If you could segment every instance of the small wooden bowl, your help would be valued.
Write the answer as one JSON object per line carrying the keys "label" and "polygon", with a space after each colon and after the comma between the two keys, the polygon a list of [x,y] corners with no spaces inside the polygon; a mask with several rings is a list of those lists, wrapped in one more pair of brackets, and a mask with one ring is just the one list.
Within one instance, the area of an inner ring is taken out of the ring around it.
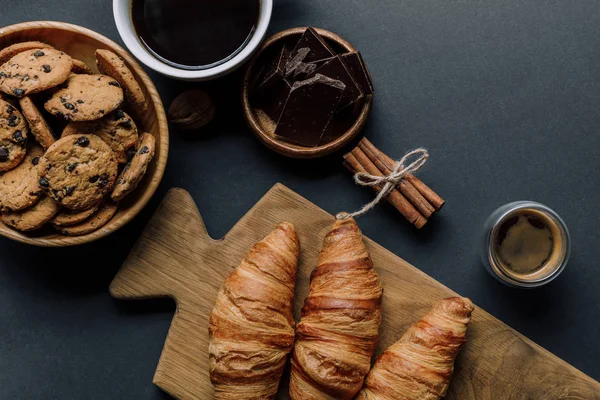
{"label": "small wooden bowl", "polygon": [[0,48],[19,42],[30,41],[42,41],[84,62],[96,71],[95,57],[94,53],[96,49],[107,49],[122,57],[140,84],[148,101],[148,111],[135,119],[140,131],[151,133],[156,139],[155,155],[144,178],[137,189],[120,202],[119,211],[104,227],[87,235],[70,237],[62,235],[51,230],[42,229],[40,232],[24,233],[14,230],[0,222],[0,235],[21,242],[38,246],[51,247],[62,247],[83,244],[105,237],[125,225],[142,210],[156,190],[163,175],[167,160],[169,139],[167,122],[163,104],[154,85],[146,73],[127,51],[109,39],[89,29],[65,23],[44,21],[23,23],[0,28]]}
{"label": "small wooden bowl", "polygon": [[[305,147],[296,145],[279,140],[273,134],[274,124],[266,115],[251,106],[249,98],[249,92],[256,73],[260,72],[258,66],[262,64],[263,59],[273,54],[273,49],[280,49],[282,45],[288,43],[293,46],[307,28],[303,27],[296,27],[277,33],[266,40],[248,66],[245,73],[242,92],[242,99],[244,115],[250,127],[254,133],[266,146],[283,155],[294,158],[317,158],[335,152],[344,146],[358,135],[364,126],[372,107],[373,98],[370,94],[364,99],[362,108],[357,115],[353,125],[341,136],[332,142],[316,147]],[[344,52],[352,52],[357,51],[351,44],[336,34],[323,29],[315,28],[318,33],[339,53]]]}

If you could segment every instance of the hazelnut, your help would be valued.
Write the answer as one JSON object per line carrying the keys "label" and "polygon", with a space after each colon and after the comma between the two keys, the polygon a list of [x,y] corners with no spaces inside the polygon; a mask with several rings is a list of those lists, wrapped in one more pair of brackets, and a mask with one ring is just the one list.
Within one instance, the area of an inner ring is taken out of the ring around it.
{"label": "hazelnut", "polygon": [[174,99],[169,108],[168,113],[169,119],[171,123],[178,125],[181,129],[188,130],[198,129],[208,124],[214,118],[215,112],[215,107],[213,102],[209,95],[203,91],[199,90],[189,90],[182,93]]}

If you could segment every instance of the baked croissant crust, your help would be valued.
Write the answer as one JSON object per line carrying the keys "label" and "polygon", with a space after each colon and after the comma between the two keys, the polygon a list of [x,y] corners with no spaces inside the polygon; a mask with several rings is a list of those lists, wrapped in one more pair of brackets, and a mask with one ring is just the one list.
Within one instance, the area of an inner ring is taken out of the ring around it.
{"label": "baked croissant crust", "polygon": [[353,219],[336,221],[331,231],[326,235],[316,268],[311,275],[310,292],[302,308],[301,319],[297,327],[297,338],[292,359],[292,368],[290,386],[290,396],[292,400],[352,399],[363,385],[364,378],[369,371],[371,358],[378,342],[378,332],[381,321],[381,304],[383,291],[369,254],[364,244],[359,227]]}
{"label": "baked croissant crust", "polygon": [[474,305],[466,298],[454,297],[445,299],[435,305],[432,310],[413,326],[394,344],[379,357],[366,380],[365,386],[356,398],[358,400],[439,400],[445,396],[449,386],[454,367],[454,361],[466,339],[467,328]]}
{"label": "baked croissant crust", "polygon": [[210,369],[210,379],[214,386],[216,399],[230,399],[257,400],[274,399],[287,357],[293,346],[294,340],[293,302],[299,249],[299,240],[293,225],[285,222],[278,225],[276,229],[251,249],[241,263],[226,279],[218,294],[215,306],[210,316],[209,325],[210,343],[209,347]]}

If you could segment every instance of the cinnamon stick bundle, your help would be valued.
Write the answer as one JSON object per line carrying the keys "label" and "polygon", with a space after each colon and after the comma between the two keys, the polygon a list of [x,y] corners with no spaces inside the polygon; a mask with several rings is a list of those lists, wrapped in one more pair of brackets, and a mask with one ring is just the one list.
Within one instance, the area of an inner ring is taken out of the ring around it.
{"label": "cinnamon stick bundle", "polygon": [[[412,224],[418,229],[424,226],[433,213],[439,211],[445,202],[440,196],[414,175],[408,174],[385,199],[393,206]],[[390,174],[395,166],[395,161],[377,148],[367,139],[363,138],[355,148],[344,156],[344,164],[353,174],[358,172],[367,173],[374,176],[385,176]],[[382,189],[382,185],[371,186],[378,194]]]}

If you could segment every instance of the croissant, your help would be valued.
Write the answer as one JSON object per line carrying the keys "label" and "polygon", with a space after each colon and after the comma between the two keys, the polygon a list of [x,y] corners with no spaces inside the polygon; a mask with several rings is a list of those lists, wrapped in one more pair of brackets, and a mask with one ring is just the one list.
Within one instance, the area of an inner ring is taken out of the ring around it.
{"label": "croissant", "polygon": [[297,326],[297,338],[292,358],[292,367],[290,385],[290,396],[292,400],[351,399],[355,396],[362,386],[370,367],[371,358],[376,347],[381,319],[381,304],[383,291],[368,252],[363,242],[361,233],[355,221],[349,219],[342,221],[336,221],[331,231],[326,235],[316,268],[311,275],[310,292],[302,308],[301,319]]}
{"label": "croissant", "polygon": [[466,298],[455,297],[445,299],[435,305],[432,310],[413,326],[395,343],[378,358],[368,376],[364,387],[355,400],[439,400],[445,396],[449,386],[454,367],[454,361],[466,339],[467,328],[473,308],[471,301]]}
{"label": "croissant", "polygon": [[275,230],[253,247],[239,265],[226,279],[217,296],[217,300],[209,319],[209,364],[210,378],[215,390],[215,399],[232,399],[255,400],[274,399],[288,354],[292,349],[294,341],[293,301],[299,251],[299,240],[293,225],[285,222],[278,225]]}

